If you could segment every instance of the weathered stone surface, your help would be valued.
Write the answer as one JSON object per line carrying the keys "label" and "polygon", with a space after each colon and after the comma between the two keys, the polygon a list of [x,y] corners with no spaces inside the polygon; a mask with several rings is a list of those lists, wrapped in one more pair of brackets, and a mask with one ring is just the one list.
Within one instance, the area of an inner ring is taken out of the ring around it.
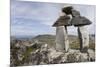
{"label": "weathered stone surface", "polygon": [[86,52],[89,46],[89,37],[88,26],[82,26],[78,27],[78,32],[80,43],[80,49],[82,52]]}
{"label": "weathered stone surface", "polygon": [[70,26],[71,26],[70,20],[70,16],[64,15],[65,16],[60,16],[57,20],[53,25],[54,27],[61,26],[65,26],[63,25]]}
{"label": "weathered stone surface", "polygon": [[56,27],[56,48],[58,51],[62,50],[66,50],[67,51],[69,47],[69,43],[68,39],[67,28],[66,30],[65,26],[58,26],[60,27]]}
{"label": "weathered stone surface", "polygon": [[95,53],[92,49],[88,49],[89,61],[94,61],[95,59]]}
{"label": "weathered stone surface", "polygon": [[72,9],[72,11],[71,15],[74,17],[79,17],[80,16],[80,12],[74,9]]}
{"label": "weathered stone surface", "polygon": [[[66,63],[80,62],[95,61],[95,54],[94,50],[90,49],[89,49],[87,53],[81,53],[80,50],[70,49],[66,52],[60,51],[58,51],[54,48],[52,48],[48,47],[48,44],[45,44],[40,47],[42,48],[37,48],[37,49],[30,52],[24,51],[24,53],[21,49],[21,47],[18,51],[14,51],[14,53],[16,53],[14,58],[14,54],[13,57],[11,53],[11,65],[12,67],[15,66],[23,66],[32,65],[36,65],[43,64],[41,65],[47,64],[51,64]],[[18,59],[18,55],[19,57],[22,59]],[[23,45],[26,47],[29,47],[27,46]],[[31,45],[30,48],[32,47]]]}
{"label": "weathered stone surface", "polygon": [[[94,55],[94,51],[92,49],[90,52],[86,53],[82,53],[78,50],[73,49],[69,49],[69,51],[67,52],[58,52],[54,50],[50,51],[48,55],[49,57],[49,62],[52,63],[67,63],[80,62],[85,62],[90,61],[94,60],[93,61],[95,61],[95,56],[93,56]],[[92,55],[92,58],[92,60],[90,60],[88,59],[91,58]],[[91,53],[91,56],[88,56],[90,55]],[[53,51],[55,52],[52,52]]]}
{"label": "weathered stone surface", "polygon": [[61,62],[59,60],[61,59],[61,55],[63,55],[63,52],[59,52],[53,49],[52,49],[48,51],[50,52],[48,54],[49,60],[49,62],[52,63],[56,63]]}
{"label": "weathered stone surface", "polygon": [[74,17],[79,17],[80,16],[80,12],[76,10],[71,6],[67,6],[69,7],[65,6],[67,7],[62,8],[62,12],[63,12],[67,15],[72,15]]}
{"label": "weathered stone surface", "polygon": [[81,17],[73,17],[70,23],[75,26],[79,26],[90,25],[92,22],[88,19],[85,17],[79,16]]}
{"label": "weathered stone surface", "polygon": [[71,6],[66,7],[62,8],[62,12],[66,13],[66,15],[73,13],[72,12],[73,7]]}
{"label": "weathered stone surface", "polygon": [[67,26],[65,26],[65,28],[64,33],[65,31],[64,37],[65,49],[66,53],[68,51],[69,47],[69,41],[68,37]]}

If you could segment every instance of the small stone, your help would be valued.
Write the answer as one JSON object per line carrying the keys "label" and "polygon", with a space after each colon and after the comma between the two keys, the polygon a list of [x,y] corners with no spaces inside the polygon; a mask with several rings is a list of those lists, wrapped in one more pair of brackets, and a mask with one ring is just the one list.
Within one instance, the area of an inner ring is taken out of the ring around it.
{"label": "small stone", "polygon": [[73,9],[72,12],[72,16],[75,17],[80,17],[80,12],[76,10]]}
{"label": "small stone", "polygon": [[73,7],[71,6],[66,7],[62,8],[62,12],[66,13],[66,15],[68,15],[72,13],[72,11]]}

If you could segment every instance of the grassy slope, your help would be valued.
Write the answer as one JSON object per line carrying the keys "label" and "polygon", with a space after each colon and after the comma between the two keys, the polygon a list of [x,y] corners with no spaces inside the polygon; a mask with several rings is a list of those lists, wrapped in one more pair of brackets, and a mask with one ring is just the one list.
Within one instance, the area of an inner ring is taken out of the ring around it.
{"label": "grassy slope", "polygon": [[[32,39],[34,40],[38,40],[39,42],[46,43],[52,46],[55,46],[55,36],[53,35],[39,35],[34,38]],[[79,49],[80,48],[79,43],[78,37],[73,35],[69,35],[70,47],[71,48],[75,49]],[[90,38],[90,41],[89,48],[95,49],[95,41],[94,40]]]}

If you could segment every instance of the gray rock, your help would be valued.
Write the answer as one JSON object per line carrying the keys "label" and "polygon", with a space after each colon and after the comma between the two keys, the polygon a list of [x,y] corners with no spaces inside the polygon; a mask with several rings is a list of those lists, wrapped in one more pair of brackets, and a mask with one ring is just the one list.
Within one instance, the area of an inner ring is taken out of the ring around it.
{"label": "gray rock", "polygon": [[89,37],[88,26],[82,26],[78,27],[78,34],[80,42],[80,51],[83,52],[87,52],[89,45]]}
{"label": "gray rock", "polygon": [[80,17],[80,12],[76,10],[73,9],[71,15],[72,13],[72,17]]}
{"label": "gray rock", "polygon": [[67,52],[69,48],[69,40],[68,39],[67,28],[66,28],[63,26],[58,26],[60,27],[56,27],[56,50],[60,51],[64,51],[65,50]]}
{"label": "gray rock", "polygon": [[[91,50],[91,51],[89,50],[89,53],[81,53],[79,50],[75,50],[75,49],[69,49],[69,51],[66,53],[65,52],[58,52],[59,51],[51,50],[51,52],[48,55],[49,56],[49,61],[50,63],[73,63],[73,62],[87,62],[87,61],[92,61],[88,59],[92,56],[92,59],[95,59],[95,54],[94,54],[94,51]],[[89,56],[91,54],[91,56]],[[88,55],[89,54],[89,55]],[[94,61],[94,60],[93,61]]]}
{"label": "gray rock", "polygon": [[71,6],[66,7],[62,8],[62,12],[63,12],[67,15],[71,14],[72,12],[73,7]]}
{"label": "gray rock", "polygon": [[88,49],[88,51],[89,61],[95,61],[95,53],[92,49]]}
{"label": "gray rock", "polygon": [[71,26],[70,19],[70,17],[66,15],[62,16],[61,15],[53,25],[53,27],[62,26],[66,25],[67,26]]}
{"label": "gray rock", "polygon": [[[12,54],[11,56],[11,66],[23,66],[32,65],[36,65],[43,64],[41,65],[48,64],[53,64],[68,63],[80,62],[95,61],[95,52],[91,49],[88,50],[88,53],[81,53],[80,50],[70,49],[66,52],[60,51],[58,51],[54,48],[52,48],[48,47],[48,44],[45,44],[40,47],[42,48],[37,48],[37,49],[29,53],[27,53],[29,54],[25,56],[26,55],[22,53],[26,53],[21,50],[18,50],[18,52],[16,52],[16,56],[14,58]],[[22,56],[24,56],[24,57],[22,60]],[[17,56],[19,56],[19,60],[18,57]]]}
{"label": "gray rock", "polygon": [[89,57],[88,58],[88,54],[86,53],[80,53],[79,61],[82,62],[87,62]]}
{"label": "gray rock", "polygon": [[79,16],[81,17],[73,17],[70,23],[75,26],[79,26],[90,25],[92,22],[88,19],[85,17]]}

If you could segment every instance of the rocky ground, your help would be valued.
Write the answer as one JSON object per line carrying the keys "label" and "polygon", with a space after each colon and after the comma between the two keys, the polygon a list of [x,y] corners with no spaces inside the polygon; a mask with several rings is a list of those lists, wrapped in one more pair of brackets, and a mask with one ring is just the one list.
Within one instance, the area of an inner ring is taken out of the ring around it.
{"label": "rocky ground", "polygon": [[[11,55],[10,59],[11,57],[10,63],[11,61],[11,66],[20,66],[33,65],[37,65],[52,64],[67,63],[82,62],[95,61],[95,54],[94,50],[90,49],[89,48],[87,53],[82,53],[78,50],[74,49],[69,49],[69,50],[68,52],[60,51],[56,51],[56,49],[54,48],[49,47],[48,44],[32,43],[30,44],[32,45],[23,45],[23,43],[19,41],[13,41],[11,44],[11,53],[10,57]],[[13,45],[14,44],[16,45]]]}

